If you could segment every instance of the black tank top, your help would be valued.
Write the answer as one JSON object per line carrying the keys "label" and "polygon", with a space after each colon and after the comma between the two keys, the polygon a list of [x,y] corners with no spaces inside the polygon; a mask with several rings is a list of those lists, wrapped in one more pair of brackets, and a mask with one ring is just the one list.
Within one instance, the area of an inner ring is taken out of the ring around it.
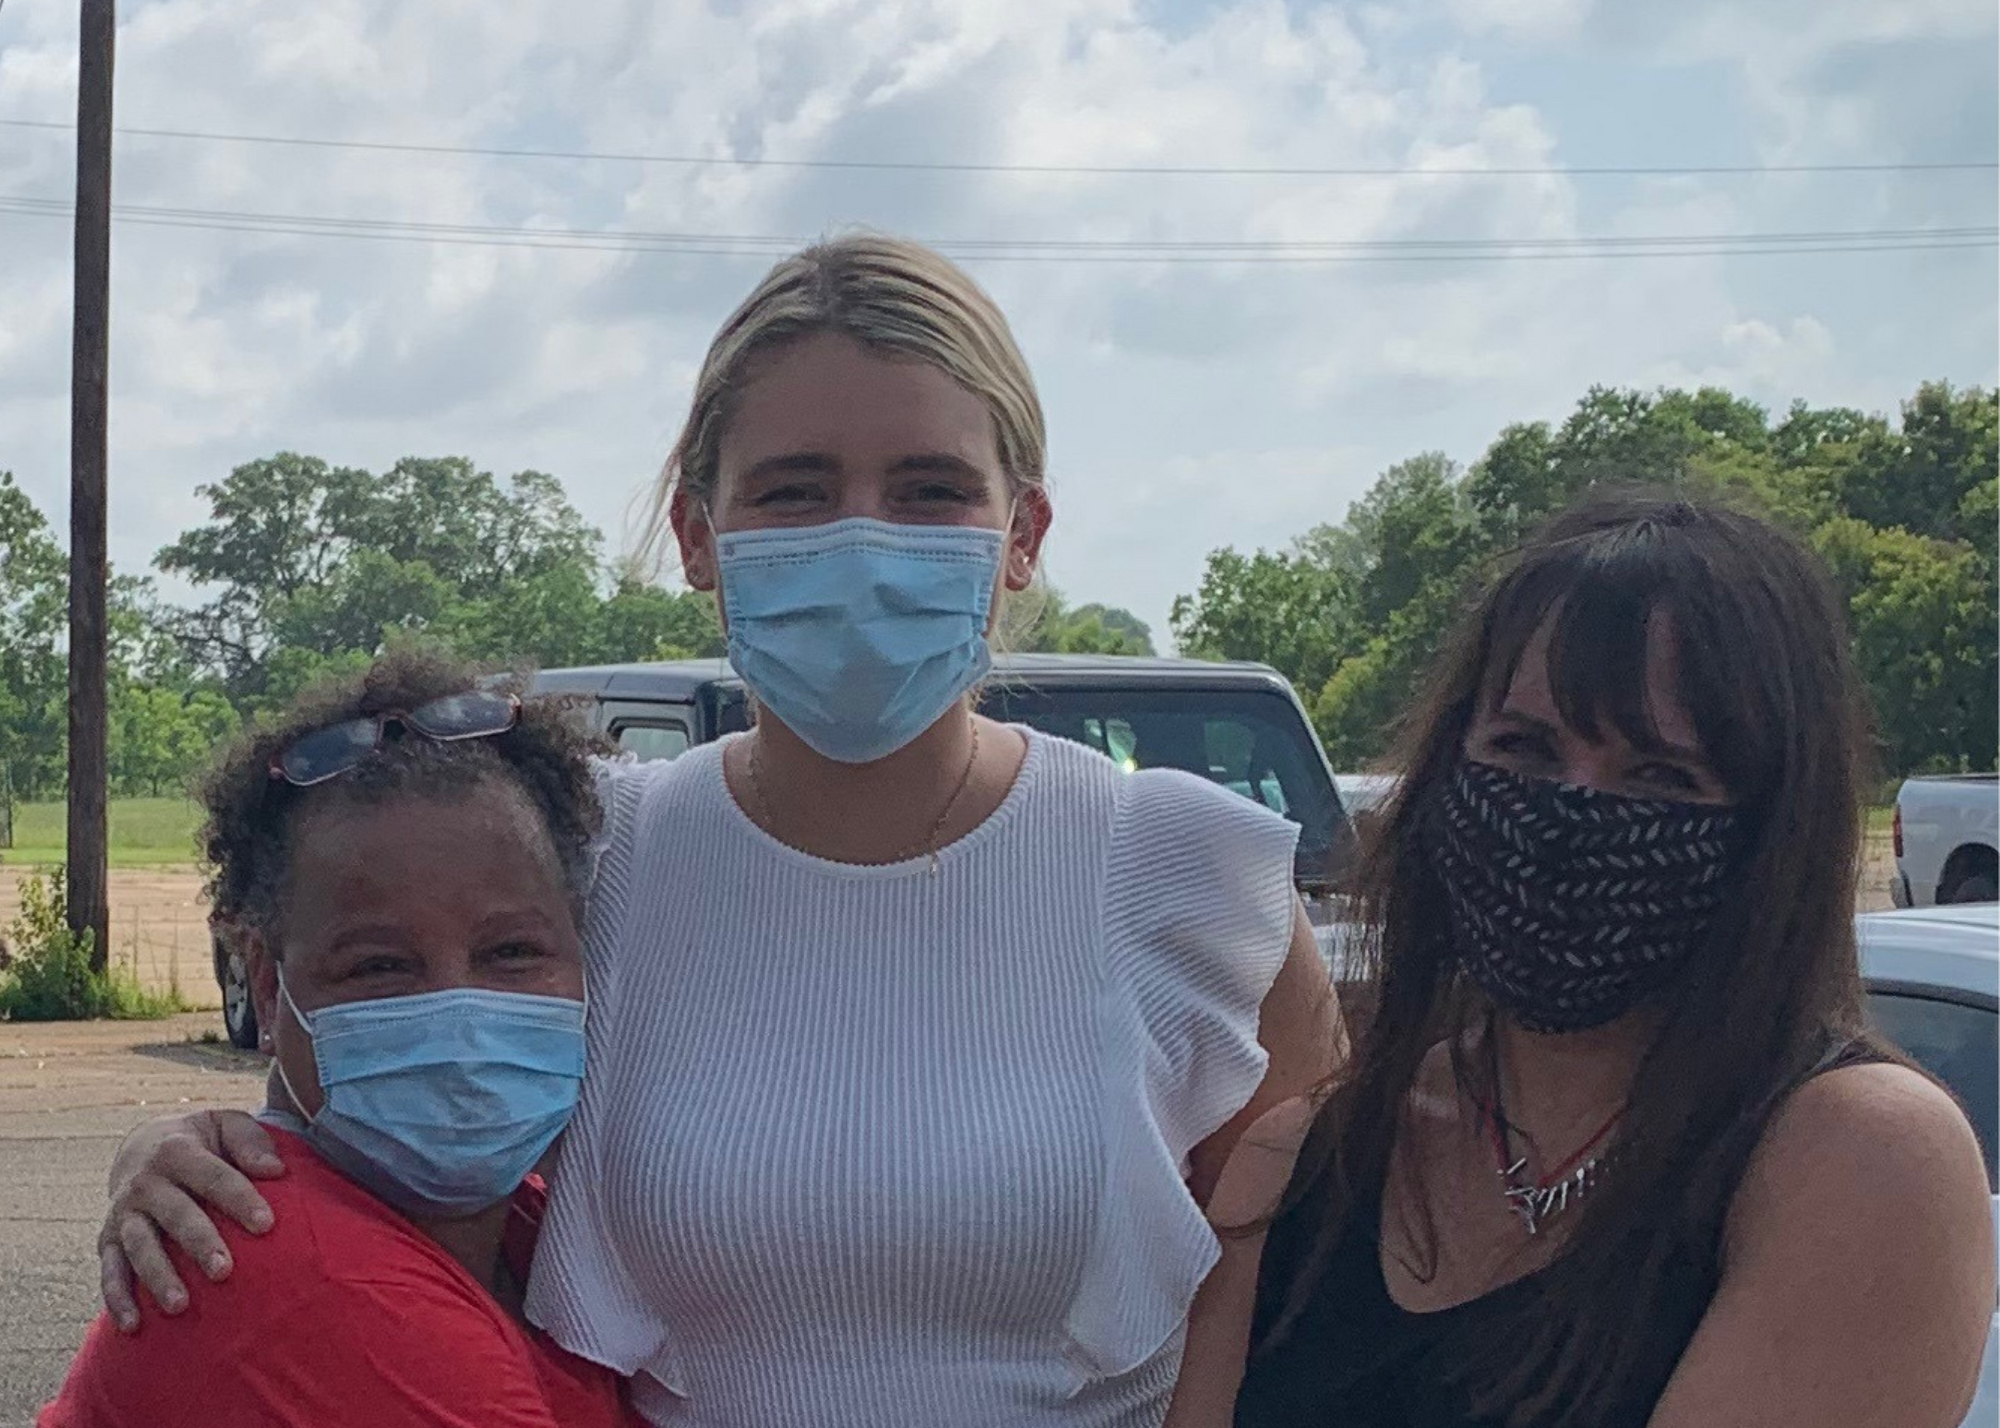
{"label": "black tank top", "polygon": [[[1427,1314],[1405,1311],[1393,1301],[1381,1270],[1379,1193],[1374,1202],[1357,1206],[1305,1310],[1275,1344],[1269,1340],[1313,1242],[1315,1208],[1309,1204],[1280,1215],[1271,1228],[1262,1262],[1249,1362],[1235,1417],[1236,1428],[1507,1428],[1507,1417],[1476,1415],[1459,1371],[1477,1347],[1490,1349],[1493,1334],[1512,1312],[1543,1289],[1548,1270],[1538,1271],[1463,1304]],[[1711,1242],[1671,1260],[1658,1305],[1632,1331],[1643,1336],[1640,1355],[1610,1410],[1595,1421],[1594,1428],[1644,1428],[1713,1297],[1718,1277],[1718,1243]],[[1844,1046],[1819,1061],[1795,1086],[1827,1069],[1877,1058],[1861,1047]],[[1757,1118],[1762,1122],[1785,1097],[1773,1097]],[[1726,1207],[1719,1207],[1714,1232],[1719,1236]],[[1645,1246],[1632,1246],[1634,1265]]]}

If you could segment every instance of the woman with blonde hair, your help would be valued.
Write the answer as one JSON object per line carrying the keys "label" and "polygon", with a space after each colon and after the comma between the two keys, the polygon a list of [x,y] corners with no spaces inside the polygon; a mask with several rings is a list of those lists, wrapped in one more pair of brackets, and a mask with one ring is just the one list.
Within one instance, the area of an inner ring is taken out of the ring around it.
{"label": "woman with blonde hair", "polygon": [[[1000,603],[1032,585],[1050,522],[1041,407],[1001,312],[957,267],[916,244],[865,235],[820,244],[778,264],[715,337],[659,491],[655,533],[670,533],[690,584],[718,594],[732,661],[758,703],[756,728],[669,763],[615,767],[606,776],[607,829],[585,937],[592,998],[588,1081],[554,1175],[526,1312],[568,1349],[634,1377],[634,1402],[652,1423],[716,1428],[1157,1425],[1165,1418],[1194,1297],[1219,1250],[1201,1208],[1241,1128],[1328,1074],[1340,1034],[1324,970],[1290,881],[1296,828],[1250,802],[1188,774],[1124,771],[1092,751],[974,715]],[[127,1263],[158,1291],[170,1285],[155,1226],[201,1259],[220,1244],[193,1194],[248,1224],[262,1204],[249,1183],[269,1147],[248,1119],[182,1117],[142,1130],[120,1155],[105,1251],[107,1296],[130,1316]]]}

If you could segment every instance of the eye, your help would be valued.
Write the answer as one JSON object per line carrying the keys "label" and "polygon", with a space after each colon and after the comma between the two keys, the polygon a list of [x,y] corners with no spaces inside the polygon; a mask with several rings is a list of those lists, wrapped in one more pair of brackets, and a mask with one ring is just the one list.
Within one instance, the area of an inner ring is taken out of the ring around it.
{"label": "eye", "polygon": [[901,508],[921,513],[956,512],[983,505],[987,498],[987,486],[975,476],[931,473],[914,473],[907,481],[899,482],[893,489],[893,499]]}
{"label": "eye", "polygon": [[364,957],[351,965],[342,976],[342,980],[362,980],[395,976],[412,971],[412,965],[408,959],[391,954],[379,954]]}
{"label": "eye", "polygon": [[488,955],[494,961],[516,964],[521,964],[543,960],[549,955],[547,949],[537,944],[524,941],[513,941],[496,946]]}
{"label": "eye", "polygon": [[1654,762],[1642,766],[1634,772],[1635,782],[1677,794],[1700,793],[1703,788],[1703,782],[1688,770],[1678,765]]}
{"label": "eye", "polygon": [[1553,750],[1547,737],[1537,733],[1515,730],[1503,730],[1488,736],[1485,747],[1491,752],[1525,759],[1545,759],[1553,757]]}
{"label": "eye", "polygon": [[817,487],[804,483],[795,483],[766,490],[753,498],[751,504],[757,507],[768,507],[806,504],[818,499],[821,493]]}

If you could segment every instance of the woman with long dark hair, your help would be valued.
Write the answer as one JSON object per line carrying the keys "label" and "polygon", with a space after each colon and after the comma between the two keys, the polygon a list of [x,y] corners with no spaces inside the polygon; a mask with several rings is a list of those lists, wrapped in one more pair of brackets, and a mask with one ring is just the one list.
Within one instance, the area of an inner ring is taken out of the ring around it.
{"label": "woman with long dark hair", "polygon": [[[1950,1096],[1864,1029],[1853,919],[1867,731],[1838,606],[1815,560],[1766,523],[1686,499],[1624,495],[1595,500],[1554,520],[1494,580],[1409,721],[1397,763],[1403,779],[1371,849],[1356,963],[1380,981],[1350,1069],[1317,1110],[1275,1220],[1231,1247],[1240,1319],[1197,1324],[1188,1369],[1230,1379],[1248,1337],[1238,1428],[1749,1428],[1953,1428],[1967,1410],[1995,1300],[1987,1178],[1974,1134]],[[1244,1164],[1219,1199],[1257,1214],[1256,1165]],[[1286,1159],[1265,1145],[1264,1211],[1276,1196]]]}

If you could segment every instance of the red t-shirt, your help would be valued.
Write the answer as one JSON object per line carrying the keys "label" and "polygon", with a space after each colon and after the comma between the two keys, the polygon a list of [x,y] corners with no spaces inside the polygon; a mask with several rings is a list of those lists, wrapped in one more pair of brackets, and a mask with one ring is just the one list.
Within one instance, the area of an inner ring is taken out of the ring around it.
{"label": "red t-shirt", "polygon": [[[272,1132],[288,1174],[260,1186],[274,1213],[275,1227],[261,1238],[224,1224],[235,1267],[227,1282],[212,1286],[178,1253],[175,1266],[191,1290],[191,1305],[178,1317],[148,1311],[137,1334],[127,1337],[103,1316],[94,1324],[58,1398],[41,1413],[37,1428],[319,1428],[350,1424],[376,1428],[625,1428],[640,1421],[624,1408],[621,1381],[609,1370],[570,1355],[545,1336],[514,1321],[465,1269],[403,1217],[329,1167],[294,1135]],[[524,1276],[545,1199],[538,1181],[516,1195],[504,1248]]]}

